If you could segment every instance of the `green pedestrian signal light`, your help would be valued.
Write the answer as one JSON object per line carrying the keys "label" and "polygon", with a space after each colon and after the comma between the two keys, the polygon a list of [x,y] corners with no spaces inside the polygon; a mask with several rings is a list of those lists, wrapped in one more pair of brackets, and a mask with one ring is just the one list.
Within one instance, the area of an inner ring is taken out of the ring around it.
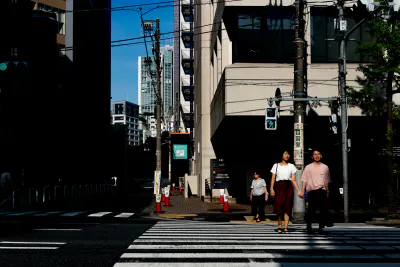
{"label": "green pedestrian signal light", "polygon": [[279,108],[268,108],[266,109],[265,120],[265,129],[268,130],[276,130],[277,128],[278,109]]}
{"label": "green pedestrian signal light", "polygon": [[5,63],[0,63],[0,69],[1,71],[5,71],[7,68],[7,64]]}
{"label": "green pedestrian signal light", "polygon": [[267,119],[266,122],[266,127],[267,129],[271,129],[275,130],[277,128],[276,125],[276,119]]}

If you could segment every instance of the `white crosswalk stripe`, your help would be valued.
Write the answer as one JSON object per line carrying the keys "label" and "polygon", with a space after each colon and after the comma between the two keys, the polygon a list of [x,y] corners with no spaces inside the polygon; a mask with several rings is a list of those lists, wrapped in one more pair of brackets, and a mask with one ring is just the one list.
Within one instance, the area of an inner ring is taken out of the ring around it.
{"label": "white crosswalk stripe", "polygon": [[59,249],[60,245],[61,246],[66,244],[63,242],[45,242],[41,241],[36,242],[28,241],[0,241],[0,251],[3,250],[54,250]]}
{"label": "white crosswalk stripe", "polygon": [[276,232],[276,225],[245,224],[225,222],[160,221],[133,242],[122,255],[114,267],[134,267],[138,266],[169,267],[191,266],[198,267],[252,266],[275,267],[303,266],[312,267],[360,267],[365,265],[375,267],[399,267],[400,251],[400,229],[389,227],[382,227],[363,224],[339,224],[330,228],[326,228],[323,234],[314,233],[310,235],[305,232],[305,225],[290,225],[290,234],[280,234]]}
{"label": "white crosswalk stripe", "polygon": [[132,212],[119,212],[101,211],[97,212],[79,211],[37,211],[15,212],[7,211],[9,212],[0,211],[0,218],[5,217],[3,218],[16,217],[25,217],[29,216],[41,218],[39,217],[54,217],[73,218],[77,217],[86,218],[84,217],[93,218],[110,218],[127,219],[132,217],[136,214]]}

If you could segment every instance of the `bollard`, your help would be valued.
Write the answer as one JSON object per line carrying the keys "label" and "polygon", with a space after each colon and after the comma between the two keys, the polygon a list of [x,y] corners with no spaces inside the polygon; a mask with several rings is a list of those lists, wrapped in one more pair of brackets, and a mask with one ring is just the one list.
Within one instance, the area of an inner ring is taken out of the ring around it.
{"label": "bollard", "polygon": [[166,192],[165,188],[161,188],[162,193],[161,198],[161,202],[165,203],[165,190]]}
{"label": "bollard", "polygon": [[175,191],[175,183],[172,183],[172,191]]}
{"label": "bollard", "polygon": [[229,196],[226,194],[224,194],[224,201],[223,212],[227,212],[229,211],[229,207],[228,202]]}
{"label": "bollard", "polygon": [[220,196],[219,205],[224,205],[224,192],[225,190],[224,189],[220,189]]}
{"label": "bollard", "polygon": [[154,213],[162,213],[161,206],[161,196],[162,195],[158,194],[156,196],[156,209]]}
{"label": "bollard", "polygon": [[165,193],[166,200],[165,201],[164,207],[168,207],[172,206],[170,202],[170,194],[169,190],[166,190]]}

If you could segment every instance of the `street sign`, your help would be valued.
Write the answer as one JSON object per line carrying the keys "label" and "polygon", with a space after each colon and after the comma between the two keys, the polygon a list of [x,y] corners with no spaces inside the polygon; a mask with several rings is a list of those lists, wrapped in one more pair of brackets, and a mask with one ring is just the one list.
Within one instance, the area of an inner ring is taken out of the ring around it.
{"label": "street sign", "polygon": [[278,108],[274,107],[276,108],[268,108],[266,109],[265,122],[265,129],[268,130],[276,130],[277,128],[277,122]]}
{"label": "street sign", "polygon": [[173,159],[188,159],[188,150],[187,145],[175,144],[173,146]]}

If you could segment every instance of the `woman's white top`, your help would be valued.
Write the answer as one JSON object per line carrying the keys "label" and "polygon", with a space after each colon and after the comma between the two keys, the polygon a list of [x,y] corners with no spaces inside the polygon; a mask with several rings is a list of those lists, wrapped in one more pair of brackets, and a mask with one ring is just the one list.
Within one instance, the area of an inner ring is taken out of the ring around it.
{"label": "woman's white top", "polygon": [[291,176],[297,172],[295,165],[288,163],[289,164],[285,166],[281,166],[281,165],[277,163],[275,164],[274,164],[270,172],[276,175],[275,181],[286,181],[291,180]]}

